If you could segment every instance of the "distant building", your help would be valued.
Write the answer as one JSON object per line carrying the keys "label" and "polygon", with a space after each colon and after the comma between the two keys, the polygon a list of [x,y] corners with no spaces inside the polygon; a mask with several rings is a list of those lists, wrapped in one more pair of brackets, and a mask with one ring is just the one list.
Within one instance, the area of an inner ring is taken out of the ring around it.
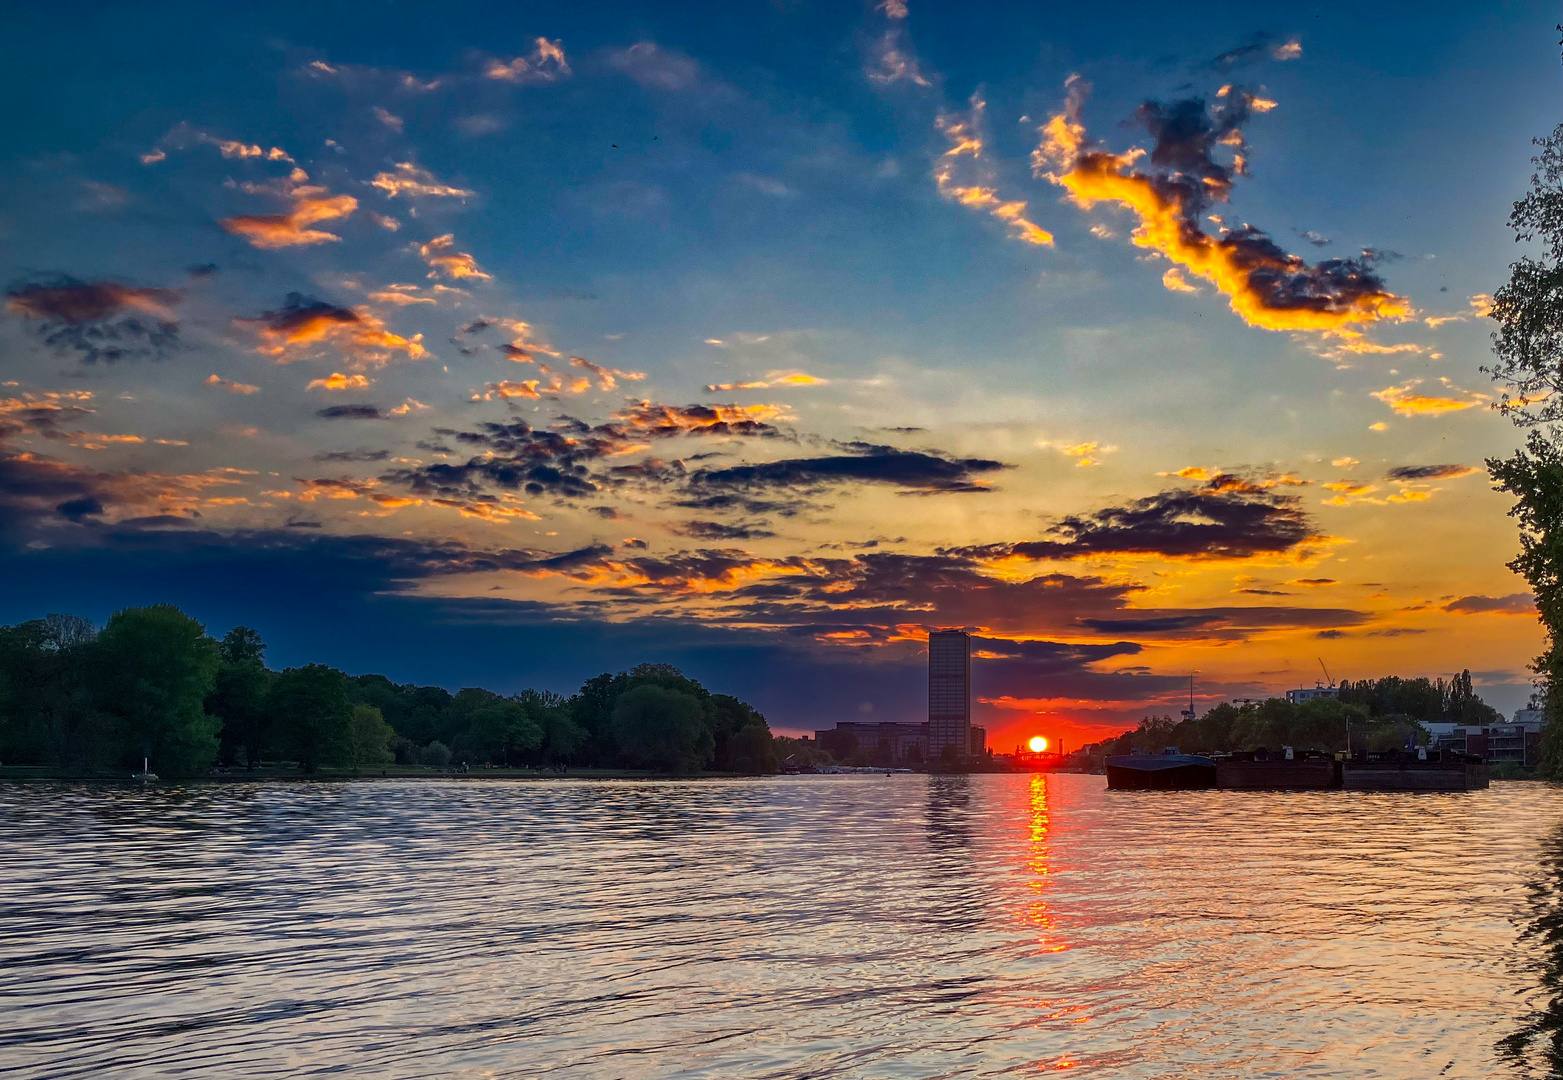
{"label": "distant building", "polygon": [[878,722],[858,722],[844,721],[837,724],[834,729],[815,731],[815,741],[841,758],[851,751],[846,749],[845,738],[850,737],[850,746],[865,752],[871,760],[901,764],[917,764],[926,760],[928,743],[928,723]]}
{"label": "distant building", "polygon": [[929,676],[928,755],[930,760],[937,760],[944,756],[946,747],[952,747],[955,755],[965,757],[971,753],[971,636],[966,631],[930,631],[929,640]]}
{"label": "distant building", "polygon": [[1338,688],[1334,686],[1325,687],[1317,686],[1313,688],[1300,688],[1286,691],[1285,696],[1287,701],[1293,704],[1298,704],[1319,698],[1337,698],[1339,694]]}
{"label": "distant building", "polygon": [[985,757],[987,752],[986,741],[986,729],[980,726],[972,725],[970,729],[970,743],[969,752],[972,757]]}
{"label": "distant building", "polygon": [[1542,724],[1545,719],[1544,710],[1532,708],[1517,709],[1513,719],[1516,724]]}

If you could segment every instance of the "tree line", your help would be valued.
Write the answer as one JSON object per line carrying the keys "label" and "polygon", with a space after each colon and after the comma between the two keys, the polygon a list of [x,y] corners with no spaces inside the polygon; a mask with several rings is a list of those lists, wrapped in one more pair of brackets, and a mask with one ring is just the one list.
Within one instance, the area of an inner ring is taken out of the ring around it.
{"label": "tree line", "polygon": [[776,772],[777,752],[764,715],[733,696],[712,693],[671,665],[651,664],[590,679],[572,696],[530,689],[506,696],[479,687],[458,690],[396,683],[382,675],[351,675],[321,663],[273,671],[265,662],[266,647],[257,631],[239,625],[217,641],[195,620],[170,604],[120,610],[99,631],[89,619],[61,614],[0,628],[0,763],[50,766],[79,774],[137,769],[146,758],[161,775],[203,775],[215,766],[246,768],[287,763],[304,770],[382,767],[395,763],[443,768],[456,763],[534,768],[565,767],[633,768],[685,773],[708,769],[744,773]]}
{"label": "tree line", "polygon": [[1173,721],[1170,717],[1145,717],[1134,731],[1084,749],[1088,757],[1130,753],[1135,747],[1154,754],[1171,745],[1186,753],[1219,753],[1288,747],[1336,752],[1348,748],[1348,729],[1366,728],[1370,751],[1400,749],[1409,736],[1415,744],[1427,742],[1427,724],[1442,723],[1483,726],[1504,722],[1501,714],[1475,694],[1469,670],[1449,680],[1393,677],[1341,682],[1336,698],[1320,697],[1296,704],[1284,698],[1217,705],[1194,720]]}

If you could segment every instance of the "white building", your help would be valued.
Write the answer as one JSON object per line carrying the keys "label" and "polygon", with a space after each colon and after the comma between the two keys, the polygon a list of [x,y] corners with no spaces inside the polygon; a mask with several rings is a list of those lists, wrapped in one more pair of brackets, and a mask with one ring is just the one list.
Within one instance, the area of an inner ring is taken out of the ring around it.
{"label": "white building", "polygon": [[1286,691],[1286,699],[1293,704],[1298,704],[1318,698],[1337,698],[1339,693],[1338,688],[1334,686],[1325,687],[1317,686],[1313,688],[1300,688]]}

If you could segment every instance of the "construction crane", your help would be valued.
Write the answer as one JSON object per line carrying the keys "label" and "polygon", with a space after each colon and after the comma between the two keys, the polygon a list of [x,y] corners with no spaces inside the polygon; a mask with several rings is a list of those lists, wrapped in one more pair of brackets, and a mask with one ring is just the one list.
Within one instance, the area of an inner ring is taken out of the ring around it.
{"label": "construction crane", "polygon": [[1327,688],[1334,689],[1336,685],[1335,681],[1331,678],[1330,674],[1321,657],[1317,658],[1325,677]]}

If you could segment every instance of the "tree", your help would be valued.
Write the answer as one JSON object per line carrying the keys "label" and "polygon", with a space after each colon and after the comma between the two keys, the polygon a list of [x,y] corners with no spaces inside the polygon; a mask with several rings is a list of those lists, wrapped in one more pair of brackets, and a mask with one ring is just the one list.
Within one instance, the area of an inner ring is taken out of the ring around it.
{"label": "tree", "polygon": [[169,775],[191,775],[205,771],[217,757],[219,721],[205,712],[204,701],[214,686],[219,657],[216,643],[206,636],[203,626],[170,604],[122,610],[111,617],[93,645],[93,695],[99,707],[114,717],[121,765],[139,764],[143,756],[155,763],[155,769]]}
{"label": "tree", "polygon": [[273,735],[281,752],[299,763],[305,772],[312,772],[321,765],[351,765],[355,756],[354,728],[348,680],[344,673],[324,665],[312,664],[288,669],[277,676],[267,696],[267,708],[273,716]]}
{"label": "tree", "polygon": [[1548,138],[1534,140],[1539,149],[1527,194],[1514,204],[1508,222],[1517,242],[1537,245],[1534,255],[1523,255],[1511,265],[1509,281],[1495,292],[1490,314],[1499,326],[1493,337],[1496,362],[1487,372],[1505,387],[1497,407],[1519,427],[1530,429],[1525,447],[1506,459],[1488,459],[1487,466],[1497,488],[1517,497],[1510,514],[1518,521],[1521,553],[1508,565],[1530,583],[1547,640],[1543,652],[1534,662],[1545,712],[1541,774],[1563,780],[1563,618],[1563,457],[1558,446],[1563,415],[1563,125],[1558,126]]}
{"label": "tree", "polygon": [[616,698],[612,714],[612,732],[620,751],[634,764],[675,772],[694,772],[704,767],[711,759],[714,749],[714,738],[704,722],[702,702],[693,695],[650,683],[646,683],[627,690]]}
{"label": "tree", "polygon": [[393,761],[395,756],[391,748],[397,736],[378,709],[370,705],[360,704],[353,707],[351,715],[354,752],[354,764],[358,767],[387,764]]}
{"label": "tree", "polygon": [[241,626],[229,630],[217,647],[221,661],[217,672],[214,688],[206,703],[207,711],[221,720],[221,760],[231,763],[242,749],[248,767],[253,769],[261,757],[271,718],[266,701],[273,675],[264,666],[265,646],[256,630]]}
{"label": "tree", "polygon": [[[714,767],[721,770],[750,773],[774,773],[777,767],[777,756],[771,744],[771,734],[764,716],[748,704],[730,695],[714,694],[710,699],[714,743]],[[885,755],[887,761],[890,755],[887,747]]]}

